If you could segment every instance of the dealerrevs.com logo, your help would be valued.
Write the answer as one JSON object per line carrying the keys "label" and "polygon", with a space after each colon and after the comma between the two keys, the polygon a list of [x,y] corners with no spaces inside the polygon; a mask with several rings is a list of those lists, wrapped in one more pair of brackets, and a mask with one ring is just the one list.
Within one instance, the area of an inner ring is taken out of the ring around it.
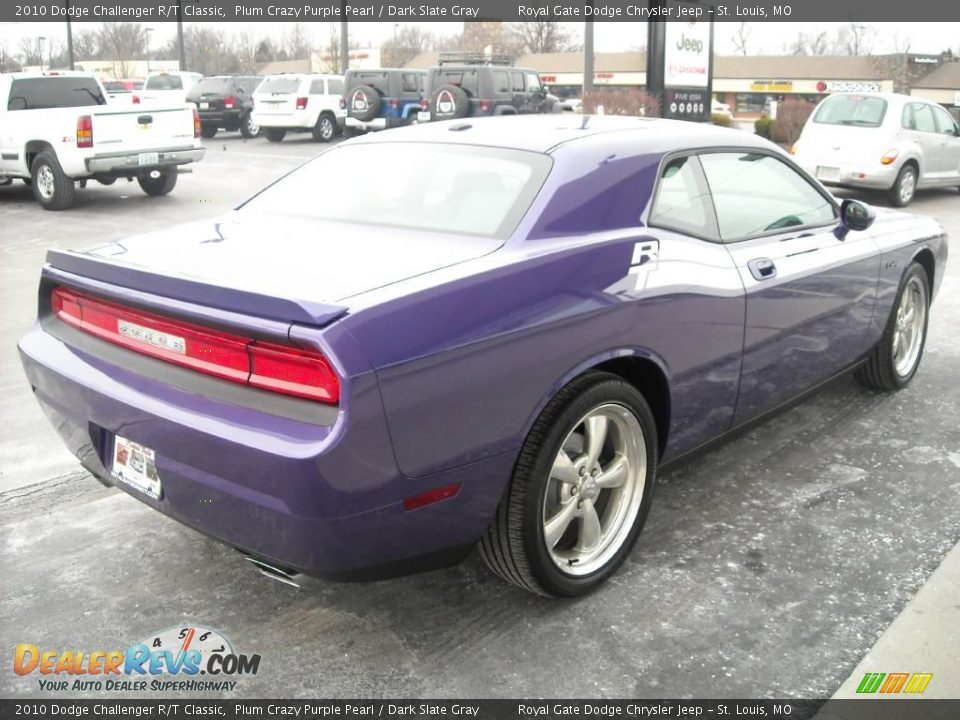
{"label": "dealerrevs.com logo", "polygon": [[105,692],[152,691],[222,692],[234,690],[238,681],[231,678],[258,673],[261,658],[259,654],[247,655],[237,653],[229,640],[217,631],[199,626],[170,628],[154,634],[124,650],[58,650],[42,649],[31,643],[17,644],[14,653],[14,672],[21,676],[36,676],[40,691],[91,691]]}

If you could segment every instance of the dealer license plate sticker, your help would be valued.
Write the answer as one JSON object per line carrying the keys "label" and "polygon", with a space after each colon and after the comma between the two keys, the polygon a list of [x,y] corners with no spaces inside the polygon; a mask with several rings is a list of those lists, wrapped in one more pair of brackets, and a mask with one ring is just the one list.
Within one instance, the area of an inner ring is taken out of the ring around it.
{"label": "dealer license plate sticker", "polygon": [[204,110],[209,109],[209,103],[207,102],[200,102],[199,104],[199,108]]}
{"label": "dealer license plate sticker", "polygon": [[155,451],[143,445],[117,435],[114,441],[113,459],[111,473],[114,478],[130,486],[154,499],[160,499],[162,495],[162,485],[156,469],[156,460]]}
{"label": "dealer license plate sticker", "polygon": [[138,162],[139,166],[144,166],[159,165],[159,153],[153,152],[151,153],[138,153]]}

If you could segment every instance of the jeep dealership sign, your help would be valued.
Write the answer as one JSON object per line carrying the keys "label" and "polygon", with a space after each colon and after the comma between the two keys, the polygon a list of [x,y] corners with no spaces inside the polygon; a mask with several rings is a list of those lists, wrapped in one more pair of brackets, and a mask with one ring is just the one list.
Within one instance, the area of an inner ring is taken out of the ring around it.
{"label": "jeep dealership sign", "polygon": [[711,25],[709,21],[697,22],[667,22],[665,30],[664,82],[665,88],[708,88],[709,79],[711,48]]}

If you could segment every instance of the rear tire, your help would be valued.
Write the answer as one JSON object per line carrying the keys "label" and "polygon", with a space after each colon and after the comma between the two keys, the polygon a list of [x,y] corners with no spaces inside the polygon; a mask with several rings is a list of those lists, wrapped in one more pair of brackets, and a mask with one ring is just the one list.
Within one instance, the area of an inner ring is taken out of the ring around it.
{"label": "rear tire", "polygon": [[572,381],[555,396],[538,417],[524,443],[511,480],[494,520],[479,546],[481,557],[493,572],[514,585],[538,594],[569,597],[589,593],[609,578],[629,555],[643,525],[652,500],[658,448],[655,421],[643,395],[620,377],[604,372],[590,372]]}
{"label": "rear tire", "polygon": [[31,186],[35,198],[44,209],[51,210],[60,210],[68,208],[73,204],[75,196],[75,189],[74,180],[64,173],[54,152],[47,150],[39,153],[33,161],[31,168],[31,181],[27,184]]}
{"label": "rear tire", "polygon": [[160,171],[159,177],[155,178],[151,177],[149,172],[138,175],[137,179],[140,186],[145,193],[151,196],[163,196],[169,194],[174,188],[177,182],[178,173],[175,168],[168,170]]}
{"label": "rear tire", "polygon": [[917,171],[913,165],[909,164],[905,164],[901,169],[893,185],[887,194],[887,198],[892,205],[896,207],[904,207],[910,204],[914,197],[916,192],[917,178]]}
{"label": "rear tire", "polygon": [[286,130],[278,128],[266,128],[265,131],[267,137],[270,142],[281,142],[284,138],[286,134]]}
{"label": "rear tire", "polygon": [[912,263],[905,272],[882,338],[872,350],[866,362],[855,371],[855,377],[865,386],[876,391],[891,392],[905,388],[913,378],[919,366],[926,340],[930,298],[930,285],[926,270],[918,263]]}
{"label": "rear tire", "polygon": [[312,131],[314,141],[327,143],[331,141],[336,134],[336,121],[329,115],[324,113],[320,115],[317,122]]}
{"label": "rear tire", "polygon": [[216,126],[205,125],[201,125],[201,136],[206,139],[211,139],[217,135],[218,129]]}
{"label": "rear tire", "polygon": [[240,131],[243,137],[248,139],[256,137],[260,132],[259,128],[253,120],[252,117],[252,113],[247,112],[241,120]]}

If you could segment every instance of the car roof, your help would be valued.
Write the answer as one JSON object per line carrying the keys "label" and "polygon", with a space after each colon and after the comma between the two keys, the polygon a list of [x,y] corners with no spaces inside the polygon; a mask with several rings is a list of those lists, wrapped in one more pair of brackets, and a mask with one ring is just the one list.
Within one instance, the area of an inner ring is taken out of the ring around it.
{"label": "car roof", "polygon": [[649,133],[651,150],[664,151],[702,146],[728,146],[770,148],[770,144],[752,133],[705,124],[655,118],[597,115],[561,114],[551,114],[470,118],[424,123],[394,130],[389,133],[374,133],[363,136],[353,142],[440,142],[499,147],[546,153],[559,145],[576,142],[606,134],[631,130]]}

